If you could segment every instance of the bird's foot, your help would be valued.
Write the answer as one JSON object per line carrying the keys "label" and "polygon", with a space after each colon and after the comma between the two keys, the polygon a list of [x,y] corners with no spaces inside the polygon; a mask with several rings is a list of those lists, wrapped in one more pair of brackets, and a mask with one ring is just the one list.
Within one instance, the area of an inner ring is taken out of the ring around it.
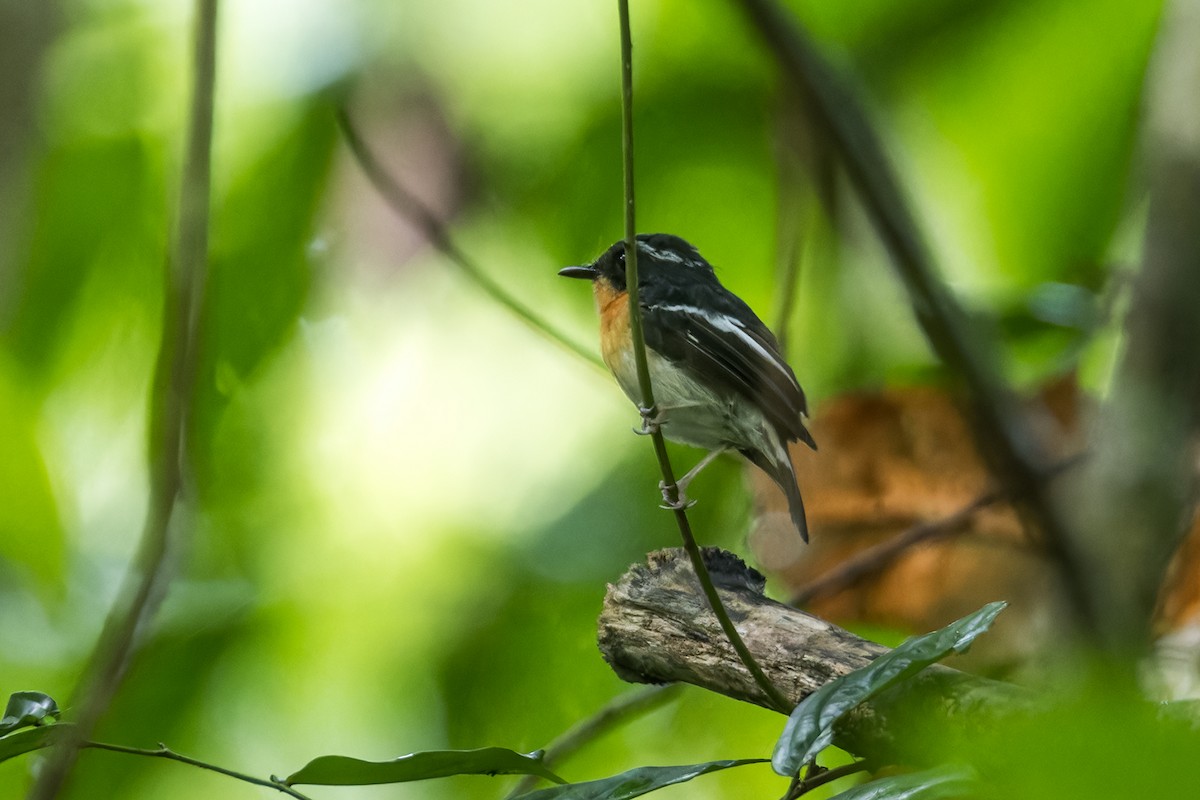
{"label": "bird's foot", "polygon": [[640,435],[652,435],[658,433],[665,421],[661,412],[655,405],[649,408],[639,406],[638,409],[642,419],[642,425],[640,429],[634,428],[634,433]]}
{"label": "bird's foot", "polygon": [[[696,501],[689,499],[684,490],[684,486],[678,483],[669,486],[665,481],[659,481],[659,487],[662,494],[663,502],[659,507],[668,510],[676,511],[689,509],[696,504]],[[671,497],[674,493],[674,499]]]}

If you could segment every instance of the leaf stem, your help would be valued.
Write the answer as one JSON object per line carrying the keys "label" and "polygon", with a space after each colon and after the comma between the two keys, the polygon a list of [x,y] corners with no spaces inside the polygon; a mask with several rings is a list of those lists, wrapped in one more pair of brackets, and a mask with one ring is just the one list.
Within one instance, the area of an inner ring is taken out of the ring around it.
{"label": "leaf stem", "polygon": [[700,549],[692,532],[685,508],[680,502],[679,490],[670,462],[661,430],[655,422],[657,414],[647,357],[638,294],[637,247],[635,213],[633,130],[632,47],[628,0],[618,0],[621,48],[622,136],[626,270],[631,335],[640,391],[642,397],[641,410],[663,477],[664,497],[674,514],[687,553],[706,597],[724,633],[740,659],[773,707],[786,715],[793,708],[780,690],[771,683],[742,640],[722,603],[706,567]]}
{"label": "leaf stem", "polygon": [[160,743],[157,749],[145,749],[93,741],[85,741],[81,746],[86,748],[174,761],[221,774],[247,783],[274,789],[300,800],[310,800],[310,798],[273,776],[269,779],[260,778],[186,756],[171,750],[164,744]]}

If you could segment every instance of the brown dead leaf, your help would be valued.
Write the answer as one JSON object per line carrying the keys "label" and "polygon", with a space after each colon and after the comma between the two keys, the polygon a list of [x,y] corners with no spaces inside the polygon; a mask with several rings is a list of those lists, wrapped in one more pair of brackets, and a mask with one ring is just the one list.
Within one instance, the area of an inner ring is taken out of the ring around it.
{"label": "brown dead leaf", "polygon": [[[793,457],[808,512],[813,545],[804,547],[791,527],[783,494],[759,470],[747,469],[759,513],[749,544],[763,567],[794,597],[854,562],[878,561],[874,568],[836,587],[827,587],[806,601],[811,611],[834,621],[878,624],[918,631],[935,629],[998,598],[1010,601],[1010,608],[974,651],[977,666],[1023,663],[1061,629],[1066,612],[1050,566],[1007,501],[979,502],[996,488],[976,448],[966,418],[946,392],[929,386],[839,397],[820,409],[810,426],[821,451],[793,448]],[[1200,622],[1200,529],[1194,529],[1174,562],[1165,585],[1156,629],[1161,633]],[[1065,460],[1079,451],[1080,398],[1072,379],[1050,384],[1029,406],[1038,411],[1042,444],[1052,458]],[[916,525],[939,522],[957,514],[961,521],[885,559],[880,553]]]}

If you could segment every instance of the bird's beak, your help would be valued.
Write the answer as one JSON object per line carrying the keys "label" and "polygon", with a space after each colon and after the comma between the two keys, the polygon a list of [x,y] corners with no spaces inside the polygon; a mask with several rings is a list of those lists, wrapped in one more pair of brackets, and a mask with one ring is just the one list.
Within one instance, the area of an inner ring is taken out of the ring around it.
{"label": "bird's beak", "polygon": [[597,277],[598,273],[597,269],[591,265],[586,265],[582,266],[569,266],[562,269],[557,274],[564,277],[593,280]]}

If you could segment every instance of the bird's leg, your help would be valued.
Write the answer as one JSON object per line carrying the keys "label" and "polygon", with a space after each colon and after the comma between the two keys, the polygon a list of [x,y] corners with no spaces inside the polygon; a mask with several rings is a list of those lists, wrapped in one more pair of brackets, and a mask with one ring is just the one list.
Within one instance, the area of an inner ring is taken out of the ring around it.
{"label": "bird's leg", "polygon": [[676,491],[676,499],[672,502],[668,492],[668,487],[664,481],[660,481],[659,485],[663,495],[665,509],[685,509],[695,504],[686,497],[686,488],[702,470],[730,448],[721,446],[705,455],[693,468],[675,482]]}
{"label": "bird's leg", "polygon": [[690,470],[676,482],[681,494],[685,491],[687,486],[698,476],[701,471],[729,449],[728,447],[723,446],[709,452]]}

